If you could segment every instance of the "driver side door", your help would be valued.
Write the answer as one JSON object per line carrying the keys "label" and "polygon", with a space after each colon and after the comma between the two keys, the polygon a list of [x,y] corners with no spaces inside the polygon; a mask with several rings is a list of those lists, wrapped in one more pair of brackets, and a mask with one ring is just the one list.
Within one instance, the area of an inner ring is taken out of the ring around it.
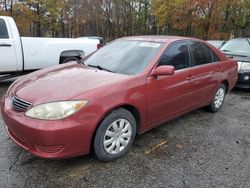
{"label": "driver side door", "polygon": [[192,67],[191,66],[190,55],[187,43],[186,41],[182,41],[173,44],[166,50],[158,62],[157,66],[170,65],[174,66],[176,70],[173,75],[166,75],[154,77],[155,76],[149,76],[147,79],[147,116],[148,128],[151,128],[172,118],[184,113],[189,110],[192,106],[192,84],[190,80],[191,72]]}

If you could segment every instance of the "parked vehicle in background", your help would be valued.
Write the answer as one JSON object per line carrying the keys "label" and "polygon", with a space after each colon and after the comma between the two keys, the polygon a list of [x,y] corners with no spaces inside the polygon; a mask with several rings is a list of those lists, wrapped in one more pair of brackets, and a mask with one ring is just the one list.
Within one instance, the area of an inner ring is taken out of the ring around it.
{"label": "parked vehicle in background", "polygon": [[234,86],[237,80],[237,61],[228,58],[220,51],[210,47],[203,41],[196,39],[166,36],[143,36],[139,37],[131,37],[119,39],[102,48],[83,60],[38,71],[31,74],[13,83],[4,97],[1,106],[2,114],[9,136],[20,146],[37,156],[48,158],[66,158],[90,153],[91,145],[97,157],[103,161],[111,161],[123,156],[131,146],[137,134],[141,134],[161,124],[198,108],[206,106],[213,112],[217,112],[222,106],[226,95]]}
{"label": "parked vehicle in background", "polygon": [[105,45],[106,44],[106,40],[105,42],[104,38],[96,36],[86,36],[84,37],[78,37],[81,39],[94,39],[95,41],[95,39],[99,41],[99,44],[98,49]]}
{"label": "parked vehicle in background", "polygon": [[14,21],[11,17],[0,16],[0,52],[1,56],[0,61],[0,74],[13,74],[40,69],[47,67],[65,63],[78,60],[87,55],[95,51],[99,45],[100,42],[97,40],[91,40],[87,39],[81,40],[77,39],[55,38],[44,38],[24,37],[20,37],[17,27]]}
{"label": "parked vehicle in background", "polygon": [[218,49],[219,49],[228,41],[220,40],[207,40],[206,42],[210,43],[212,45]]}
{"label": "parked vehicle in background", "polygon": [[236,38],[227,42],[221,49],[228,57],[235,59],[238,61],[238,81],[236,87],[247,89],[250,89],[250,38]]}

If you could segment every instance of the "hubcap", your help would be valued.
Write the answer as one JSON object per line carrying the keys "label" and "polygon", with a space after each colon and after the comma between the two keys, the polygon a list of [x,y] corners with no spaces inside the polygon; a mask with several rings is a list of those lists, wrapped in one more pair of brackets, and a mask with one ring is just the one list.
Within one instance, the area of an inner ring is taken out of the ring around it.
{"label": "hubcap", "polygon": [[220,108],[221,104],[222,105],[225,95],[225,92],[223,88],[220,88],[216,93],[215,97],[215,101],[213,102],[215,102],[215,106],[217,109]]}
{"label": "hubcap", "polygon": [[118,154],[127,147],[131,138],[132,129],[131,126],[130,122],[125,119],[120,119],[115,121],[107,128],[107,129],[105,133],[103,141],[103,145],[105,150],[108,154]]}

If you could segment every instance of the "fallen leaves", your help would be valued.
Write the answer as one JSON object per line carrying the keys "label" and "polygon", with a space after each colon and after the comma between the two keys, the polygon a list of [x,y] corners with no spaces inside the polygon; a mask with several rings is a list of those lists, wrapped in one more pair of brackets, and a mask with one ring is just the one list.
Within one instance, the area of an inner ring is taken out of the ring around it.
{"label": "fallen leaves", "polygon": [[163,141],[162,141],[158,144],[154,146],[149,149],[144,151],[144,154],[149,154],[154,151],[158,149],[168,143],[168,142],[169,141],[165,140]]}
{"label": "fallen leaves", "polygon": [[183,145],[179,144],[177,144],[176,147],[180,149],[183,149]]}

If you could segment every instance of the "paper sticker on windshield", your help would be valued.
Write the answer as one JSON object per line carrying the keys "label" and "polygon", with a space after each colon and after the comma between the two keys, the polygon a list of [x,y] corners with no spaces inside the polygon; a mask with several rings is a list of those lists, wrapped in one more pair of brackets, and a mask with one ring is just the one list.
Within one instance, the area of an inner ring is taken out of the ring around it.
{"label": "paper sticker on windshield", "polygon": [[160,47],[160,45],[162,44],[158,43],[145,42],[143,43],[139,46],[144,47],[156,48]]}

